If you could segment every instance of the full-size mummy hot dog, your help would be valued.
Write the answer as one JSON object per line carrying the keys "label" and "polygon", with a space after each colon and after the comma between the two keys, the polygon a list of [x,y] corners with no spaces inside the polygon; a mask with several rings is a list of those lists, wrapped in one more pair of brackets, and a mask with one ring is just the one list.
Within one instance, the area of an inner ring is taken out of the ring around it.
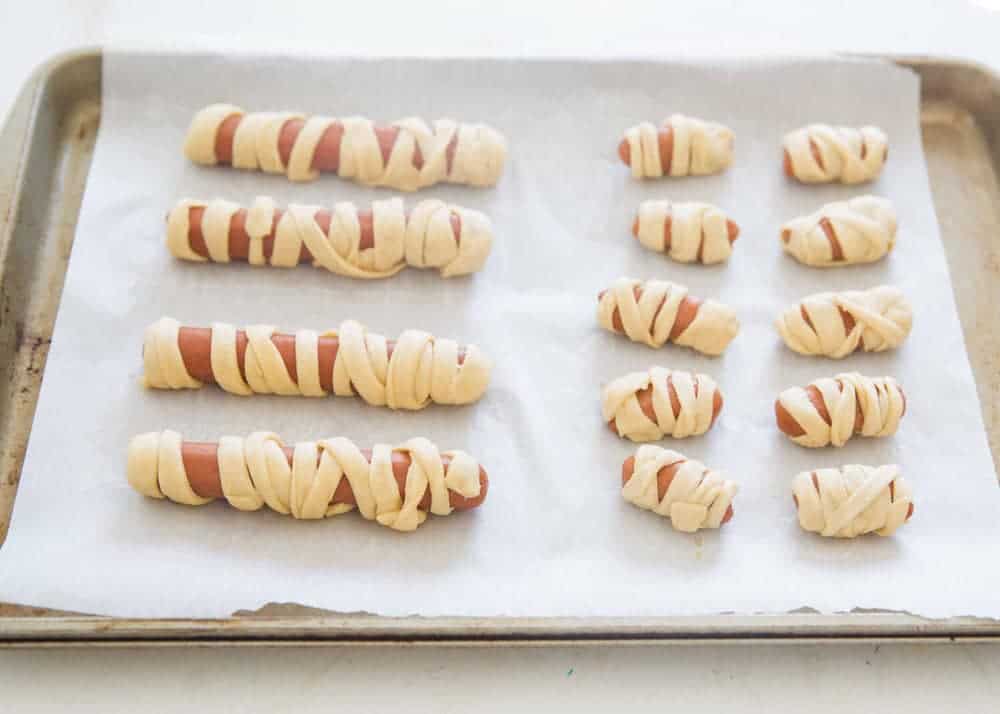
{"label": "full-size mummy hot dog", "polygon": [[891,377],[868,378],[856,372],[838,374],[835,378],[818,379],[805,387],[794,387],[784,390],[775,402],[776,421],[779,429],[800,445],[808,447],[842,446],[855,434],[870,437],[886,437],[895,433],[906,410],[906,397],[898,383]]}
{"label": "full-size mummy hot dog", "polygon": [[642,445],[635,454],[624,461],[622,469],[622,496],[628,501],[639,507],[669,518],[674,529],[686,532],[693,532],[705,528],[718,528],[733,517],[732,501],[739,487],[735,482],[725,479],[721,473],[707,469],[700,461],[688,459],[679,453],[653,445]]}
{"label": "full-size mummy hot dog", "polygon": [[170,318],[163,318],[146,329],[143,348],[144,386],[161,389],[197,389],[204,383],[215,383],[228,392],[239,395],[268,394],[319,397],[332,393],[339,396],[359,396],[371,405],[410,410],[420,409],[432,402],[451,405],[472,403],[481,397],[489,382],[491,363],[476,346],[461,347],[452,340],[436,338],[419,330],[406,330],[395,343],[369,331],[358,322],[347,320],[337,329],[319,333],[312,330],[298,330],[294,335],[276,332],[273,326],[259,325],[240,330],[226,323],[214,323],[211,328],[187,327]]}
{"label": "full-size mummy hot dog", "polygon": [[678,114],[674,114],[664,120],[659,128],[649,122],[643,122],[626,130],[624,138],[619,145],[618,150],[621,160],[630,167],[632,176],[637,179],[712,174],[725,170],[732,162],[734,136],[732,131],[724,125]]}
{"label": "full-size mummy hot dog", "polygon": [[410,191],[444,182],[482,186],[493,186],[502,172],[506,151],[505,139],[488,125],[459,123],[449,119],[437,119],[430,124],[419,118],[406,118],[378,127],[369,118],[310,116],[292,112],[247,113],[241,108],[227,104],[213,104],[199,111],[193,119],[187,134],[184,152],[188,159],[202,165],[227,164],[235,168],[285,174],[291,181],[311,181],[322,172],[335,172],[340,176],[366,185],[381,186]]}
{"label": "full-size mummy hot dog", "polygon": [[782,226],[781,239],[783,249],[803,264],[815,267],[832,267],[874,262],[882,258],[894,247],[897,228],[896,214],[889,200],[872,196],[862,196],[850,200],[826,204],[812,214],[794,219]]}
{"label": "full-size mummy hot dog", "polygon": [[492,226],[485,214],[435,200],[420,201],[407,213],[401,198],[374,201],[369,211],[349,202],[336,203],[331,210],[312,205],[291,204],[280,210],[269,197],[259,197],[247,208],[223,199],[207,201],[181,200],[167,215],[167,245],[174,257],[194,261],[230,262],[237,259],[258,266],[293,267],[304,261],[344,276],[368,279],[391,277],[407,266],[437,268],[444,278],[479,271],[489,255],[492,242]]}
{"label": "full-size mummy hot dog", "polygon": [[737,224],[727,218],[721,210],[710,204],[698,202],[672,202],[665,200],[650,200],[641,203],[633,228],[633,233],[644,247],[654,251],[664,253],[674,260],[683,263],[698,262],[708,264],[723,262],[729,258],[732,252],[732,245],[740,234]]}
{"label": "full-size mummy hot dog", "polygon": [[791,132],[784,137],[784,169],[786,174],[804,183],[824,183],[838,181],[845,184],[854,184],[874,180],[882,170],[888,155],[887,135],[880,129],[872,126],[858,128],[838,127],[822,124],[812,124]]}
{"label": "full-size mummy hot dog", "polygon": [[798,513],[799,524],[805,530],[828,537],[851,538],[873,532],[883,536],[891,535],[912,516],[914,509],[910,486],[900,475],[898,466],[893,464],[878,467],[859,465],[849,465],[799,473],[793,480],[793,497]]}
{"label": "full-size mummy hot dog", "polygon": [[785,310],[776,321],[776,327],[789,348],[803,355],[819,355],[840,359],[860,348],[867,352],[879,352],[898,347],[909,334],[912,324],[912,310],[907,300],[896,287],[880,286],[864,291],[829,292],[811,295]]}
{"label": "full-size mummy hot dog", "polygon": [[180,433],[169,430],[138,435],[129,443],[127,473],[129,484],[145,496],[197,506],[222,497],[238,510],[255,511],[265,506],[298,519],[318,519],[342,514],[357,508],[363,517],[399,531],[414,531],[426,518],[428,512],[438,515],[475,508],[485,500],[489,477],[474,458],[461,451],[442,452],[426,438],[413,438],[395,447],[383,443],[363,451],[343,437],[300,443],[289,449],[273,432],[255,432],[246,438],[224,437],[217,443],[184,442]]}
{"label": "full-size mummy hot dog", "polygon": [[738,332],[739,322],[732,308],[711,300],[703,300],[689,296],[687,288],[673,282],[654,280],[643,281],[624,277],[618,279],[612,287],[599,294],[597,317],[600,325],[608,330],[626,335],[630,339],[658,349],[668,341],[712,356],[721,354]]}
{"label": "full-size mummy hot dog", "polygon": [[608,383],[602,391],[602,414],[612,431],[635,442],[654,441],[668,436],[680,438],[703,434],[713,425],[723,405],[722,394],[714,380],[707,375],[668,369],[655,366],[646,371],[626,374]]}

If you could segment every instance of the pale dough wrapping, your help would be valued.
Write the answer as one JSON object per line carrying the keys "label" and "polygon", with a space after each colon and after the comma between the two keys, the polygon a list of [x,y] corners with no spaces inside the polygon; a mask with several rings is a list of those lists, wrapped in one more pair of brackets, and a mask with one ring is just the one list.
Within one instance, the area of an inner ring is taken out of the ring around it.
{"label": "pale dough wrapping", "polygon": [[[334,494],[342,479],[348,480],[362,517],[398,531],[412,531],[425,521],[428,514],[417,507],[428,491],[431,496],[430,513],[443,516],[452,513],[448,491],[454,491],[469,499],[480,496],[481,487],[478,462],[463,451],[442,452],[426,438],[414,438],[394,447],[383,443],[373,447],[370,462],[353,442],[341,437],[295,444],[291,464],[282,449],[284,444],[274,432],[255,432],[246,438],[224,436],[218,443],[218,464],[222,491],[229,504],[242,511],[255,511],[265,505],[275,511],[299,519],[321,519],[354,510],[354,506],[342,503],[332,504]],[[133,438],[128,446],[127,476],[131,487],[147,497],[169,500],[186,505],[202,505],[214,499],[199,497],[190,486],[182,458],[182,435],[168,430],[141,434]],[[401,495],[392,468],[392,452],[405,452],[411,457],[404,491]],[[443,466],[442,455],[450,457],[448,467]]]}
{"label": "pale dough wrapping", "polygon": [[[244,363],[245,381],[239,370],[235,327],[225,323],[212,324],[211,349],[212,371],[218,385],[227,392],[240,395],[263,394],[316,397],[326,396],[319,374],[319,337],[338,337],[339,345],[332,373],[333,393],[338,396],[359,396],[369,404],[397,409],[413,410],[425,408],[430,402],[453,405],[470,403],[479,399],[487,389],[492,364],[475,345],[467,345],[463,362],[459,364],[459,345],[453,340],[438,338],[419,330],[407,330],[400,335],[390,357],[386,337],[370,332],[357,321],[347,320],[337,329],[320,333],[306,329],[295,332],[297,382],[293,379],[271,337],[277,328],[266,324],[246,327],[247,341]],[[165,316],[147,328],[143,344],[144,384],[148,388],[167,389],[199,388],[203,386],[187,372],[178,344],[179,322]]]}
{"label": "pale dough wrapping", "polygon": [[[433,199],[420,201],[409,214],[400,198],[372,202],[373,247],[361,249],[361,226],[357,204],[339,201],[332,208],[329,229],[325,233],[314,218],[320,206],[289,204],[275,226],[274,221],[279,209],[269,197],[258,197],[247,210],[246,229],[250,239],[249,263],[256,266],[293,267],[298,265],[302,246],[306,247],[313,258],[313,265],[352,278],[375,279],[393,276],[407,266],[439,269],[443,278],[464,275],[481,269],[490,253],[493,238],[492,223],[483,213]],[[178,258],[203,262],[205,258],[193,250],[190,241],[189,210],[203,207],[202,234],[212,262],[230,262],[229,241],[230,219],[240,206],[221,199],[202,201],[185,199],[176,204],[167,216],[167,244],[171,253]],[[262,240],[273,233],[274,241],[270,261],[265,256]],[[460,217],[461,233],[456,235],[451,222],[452,213]]]}
{"label": "pale dough wrapping", "polygon": [[[886,134],[879,128],[872,126],[857,128],[831,126],[823,124],[812,124],[791,132],[784,137],[783,145],[790,161],[794,177],[803,183],[824,183],[838,181],[845,184],[855,184],[874,180],[880,173],[886,160],[888,144]],[[820,159],[818,163],[813,153],[813,145],[817,149]]]}
{"label": "pale dough wrapping", "polygon": [[816,380],[809,385],[817,390],[830,419],[829,423],[823,418],[810,399],[805,387],[794,387],[784,390],[777,400],[804,431],[802,435],[789,438],[803,446],[817,448],[830,445],[841,447],[855,434],[857,414],[861,415],[860,435],[868,437],[886,437],[895,434],[906,408],[905,396],[895,379],[888,377],[866,377],[854,371]]}
{"label": "pale dough wrapping", "polygon": [[[386,161],[383,157],[373,121],[362,117],[307,116],[291,112],[247,113],[239,107],[226,104],[213,104],[199,111],[192,120],[184,147],[185,156],[196,164],[215,165],[219,161],[215,151],[216,135],[222,123],[232,116],[241,116],[233,141],[232,164],[234,168],[286,174],[291,181],[312,181],[320,174],[312,167],[316,149],[326,130],[334,124],[342,124],[343,132],[340,144],[338,176],[366,185],[412,191],[442,182],[483,186],[494,186],[502,173],[507,145],[501,133],[484,124],[459,123],[450,119],[437,119],[430,125],[422,119],[410,117],[393,122],[388,125],[399,130]],[[292,118],[305,122],[293,145],[287,165],[283,163],[278,146],[282,126]],[[424,163],[419,170],[413,163],[418,149]],[[454,141],[450,171],[448,164],[449,145]]]}
{"label": "pale dough wrapping", "polygon": [[[629,502],[639,507],[669,518],[673,527],[678,531],[691,532],[706,528],[719,528],[738,490],[738,485],[718,472],[707,469],[701,462],[689,459],[677,452],[652,445],[642,445],[636,452],[634,470],[631,477],[622,487],[622,496]],[[680,464],[663,498],[659,499],[657,474],[663,467]]]}
{"label": "pale dough wrapping", "polygon": [[[781,233],[783,249],[803,264],[815,267],[832,267],[874,262],[885,256],[895,245],[897,229],[897,218],[891,202],[886,199],[867,195],[845,201],[833,202],[825,205],[812,214],[796,218],[783,225]],[[832,233],[841,250],[841,258],[835,257],[834,248],[824,226]]]}
{"label": "pale dough wrapping", "polygon": [[[664,253],[674,260],[683,263],[700,262],[706,264],[713,264],[726,261],[732,253],[732,244],[729,239],[727,215],[711,204],[700,202],[673,202],[666,200],[648,200],[640,204],[638,215],[638,240],[644,247],[657,252]],[[670,223],[671,241],[667,247],[665,238],[665,229],[668,219]]]}
{"label": "pale dough wrapping", "polygon": [[[615,332],[613,318],[615,310],[619,311],[624,333],[631,340],[656,348],[662,347],[669,340],[681,304],[688,294],[688,288],[672,282],[656,280],[644,281],[623,277],[601,295],[598,304],[597,319],[602,328]],[[732,307],[710,300],[705,300],[699,306],[692,322],[672,341],[677,345],[689,347],[705,354],[714,356],[722,353],[739,331],[739,322]]]}
{"label": "pale dough wrapping", "polygon": [[[605,421],[615,420],[615,427],[619,436],[638,442],[659,440],[665,437],[682,438],[704,434],[714,423],[714,398],[718,390],[716,382],[709,376],[655,366],[646,371],[626,374],[608,383],[602,391],[602,414]],[[651,420],[642,410],[636,393],[650,388],[655,420]],[[670,394],[671,385],[680,409],[675,415]]]}
{"label": "pale dough wrapping", "polygon": [[[889,286],[880,286],[864,291],[827,292],[811,295],[785,310],[777,319],[776,327],[787,345],[795,352],[805,355],[818,355],[840,359],[860,348],[867,352],[878,352],[896,348],[904,341],[912,328],[912,308],[899,289]],[[853,328],[847,331],[841,311],[854,320]]]}
{"label": "pale dough wrapping", "polygon": [[[728,127],[718,123],[677,114],[673,114],[662,122],[662,128],[670,128],[674,134],[669,175],[676,177],[713,174],[723,171],[732,163],[734,134]],[[658,134],[660,128],[649,122],[643,122],[626,130],[625,137],[629,147],[631,175],[638,179],[663,177],[663,173]]]}
{"label": "pale dough wrapping", "polygon": [[873,532],[883,536],[891,535],[907,520],[912,502],[912,493],[908,483],[900,476],[899,467],[893,464],[877,467],[862,465],[849,465],[799,473],[793,480],[793,493],[797,503],[799,524],[805,530],[828,537],[851,538]]}

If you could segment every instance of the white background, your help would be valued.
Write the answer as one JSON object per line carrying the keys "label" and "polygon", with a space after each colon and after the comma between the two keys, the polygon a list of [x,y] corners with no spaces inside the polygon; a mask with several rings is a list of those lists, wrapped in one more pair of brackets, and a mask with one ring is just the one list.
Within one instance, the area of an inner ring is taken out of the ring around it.
{"label": "white background", "polygon": [[[74,706],[76,711],[217,710],[258,711],[328,709],[334,703],[375,712],[405,706],[408,711],[495,710],[571,706],[580,711],[666,706],[687,712],[773,710],[775,702],[790,700],[815,712],[838,711],[878,701],[892,702],[890,710],[937,711],[960,702],[967,711],[985,711],[1000,689],[1000,649],[986,646],[953,647],[831,645],[811,647],[564,649],[494,651],[434,649],[191,651],[8,652],[0,654],[0,691],[5,711],[50,711]],[[173,2],[145,8],[138,2],[0,1],[0,111],[4,113],[31,69],[53,53],[76,46],[98,44],[267,47],[351,54],[557,54],[584,55],[777,52],[837,50],[959,56],[984,62],[1000,72],[1000,2],[823,3],[779,2],[595,3],[585,12],[580,3],[492,2],[490,6],[459,2],[357,3],[280,3],[230,2]]]}

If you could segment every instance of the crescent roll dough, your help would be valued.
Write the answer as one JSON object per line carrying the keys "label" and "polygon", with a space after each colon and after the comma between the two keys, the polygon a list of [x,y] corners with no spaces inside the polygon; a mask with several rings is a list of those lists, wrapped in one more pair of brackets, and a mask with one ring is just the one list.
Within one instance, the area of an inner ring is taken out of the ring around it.
{"label": "crescent roll dough", "polygon": [[[698,301],[688,297],[688,288],[675,283],[656,280],[645,281],[624,277],[618,279],[613,286],[600,295],[597,314],[599,326],[616,333],[616,317],[621,323],[621,331],[632,340],[656,348],[661,347],[668,341],[714,356],[722,353],[738,332],[739,323],[733,308],[711,300]],[[679,334],[673,334],[682,306],[692,306],[695,311],[694,319]]]}
{"label": "crescent roll dough", "polygon": [[829,537],[851,538],[873,532],[884,537],[890,535],[906,522],[912,512],[912,494],[908,483],[900,476],[898,465],[886,465],[878,467],[859,465],[847,465],[840,468],[829,468],[799,473],[793,480],[793,494],[797,507],[800,526],[805,530]]}
{"label": "crescent roll dough", "polygon": [[[734,137],[733,132],[724,125],[678,114],[673,114],[662,122],[662,129],[672,132],[672,148],[667,175],[675,177],[714,174],[724,170],[732,163]],[[629,150],[631,174],[635,178],[658,178],[665,175],[660,151],[659,128],[649,122],[643,122],[626,130],[625,137]]]}
{"label": "crescent roll dough", "polygon": [[[695,202],[672,202],[665,200],[649,200],[641,203],[639,208],[637,238],[643,246],[656,252],[665,253],[673,260],[684,263],[698,262],[712,264],[726,261],[732,253],[732,245],[729,235],[728,218],[721,210],[707,203]],[[669,245],[666,240],[668,221],[670,236]]]}
{"label": "crescent roll dough", "polygon": [[785,310],[776,322],[776,327],[789,348],[803,355],[819,355],[840,359],[859,349],[869,352],[879,352],[898,347],[909,334],[912,324],[912,312],[909,303],[896,287],[880,286],[864,291],[829,292],[812,295]]}
{"label": "crescent roll dough", "polygon": [[[665,436],[680,438],[703,434],[714,424],[716,394],[721,404],[721,395],[715,381],[707,375],[656,367],[643,372],[635,372],[620,377],[607,384],[602,392],[602,414],[606,422],[614,421],[618,435],[636,442],[661,440]],[[655,418],[651,419],[643,410],[639,400],[639,392],[648,392]]]}
{"label": "crescent roll dough", "polygon": [[874,180],[880,174],[887,156],[887,135],[880,129],[871,125],[859,128],[835,127],[823,124],[812,124],[791,132],[785,136],[783,146],[794,177],[803,183],[824,183],[838,181],[845,184],[854,184]]}
{"label": "crescent roll dough", "polygon": [[894,247],[897,228],[896,214],[889,200],[872,196],[862,196],[850,200],[826,204],[814,213],[794,219],[782,227],[781,235],[783,249],[803,264],[815,267],[831,267],[873,262],[882,258]]}
{"label": "crescent roll dough", "polygon": [[[391,277],[407,266],[439,269],[443,278],[475,272],[483,266],[490,252],[493,236],[490,220],[482,213],[433,199],[421,201],[408,213],[399,198],[374,201],[371,209],[372,247],[361,248],[362,230],[358,205],[348,202],[335,203],[329,214],[329,227],[325,232],[316,218],[320,206],[291,204],[281,211],[269,197],[257,197],[248,209],[220,198],[208,201],[182,200],[169,212],[167,219],[167,245],[173,255],[181,259],[195,261],[230,262],[231,219],[241,212],[249,242],[248,263],[257,266],[293,267],[299,264],[302,249],[307,248],[314,266],[353,278],[371,279]],[[200,230],[209,257],[193,250],[189,215],[192,208],[203,208]],[[264,242],[273,238],[273,247],[269,258],[265,256]],[[460,233],[456,234],[452,222],[452,216],[457,216]]]}
{"label": "crescent roll dough", "polygon": [[[290,464],[278,435],[268,432],[256,432],[245,438],[224,436],[218,443],[218,467],[223,494],[230,505],[242,511],[254,511],[264,506],[297,519],[319,519],[353,511],[354,505],[333,502],[334,494],[343,479],[348,482],[362,516],[398,531],[413,531],[426,520],[427,513],[417,507],[426,494],[430,492],[430,512],[442,516],[452,513],[449,496],[450,489],[470,499],[480,495],[479,462],[462,451],[443,452],[451,460],[446,468],[437,447],[425,438],[414,438],[394,447],[383,443],[372,448],[370,461],[354,443],[342,437],[295,444]],[[214,499],[197,496],[189,481],[182,455],[183,438],[177,431],[142,433],[131,440],[128,449],[127,478],[133,489],[148,497],[169,500],[186,505],[202,505]],[[401,495],[392,467],[392,452],[406,452],[411,459],[404,491]]]}
{"label": "crescent roll dough", "polygon": [[[362,184],[411,191],[444,182],[482,186],[494,186],[502,173],[506,152],[505,139],[488,125],[459,123],[450,119],[438,119],[429,124],[422,119],[410,117],[390,123],[398,132],[385,160],[372,120],[361,117],[343,117],[311,116],[290,112],[247,113],[239,107],[226,104],[213,104],[199,111],[192,120],[184,147],[185,156],[194,163],[208,165],[220,163],[215,151],[216,136],[223,122],[233,116],[241,118],[233,139],[232,164],[234,168],[286,174],[291,181],[312,181],[320,174],[313,166],[317,148],[326,131],[335,125],[342,126],[337,174]],[[283,126],[290,120],[304,121],[304,125],[296,137],[286,166],[279,150],[279,139]]]}
{"label": "crescent roll dough", "polygon": [[[718,472],[710,470],[699,461],[688,459],[680,453],[653,445],[643,445],[636,451],[633,474],[621,489],[624,499],[639,507],[669,518],[673,527],[678,531],[691,532],[706,528],[720,528],[738,489],[737,483],[726,479]],[[669,484],[661,499],[659,493],[658,475],[661,469],[675,467]]]}
{"label": "crescent roll dough", "polygon": [[[785,390],[779,395],[778,404],[799,426],[803,434],[789,437],[798,444],[808,447],[843,446],[855,433],[868,437],[885,437],[894,434],[906,409],[905,394],[892,377],[868,378],[856,372],[838,374],[835,378],[819,378],[805,387],[793,387]],[[810,397],[810,393],[823,406],[824,415]]]}
{"label": "crescent roll dough", "polygon": [[[296,379],[292,376],[272,338],[277,329],[269,324],[246,327],[247,346],[240,374],[236,327],[225,323],[214,323],[211,330],[211,367],[216,383],[227,392],[240,395],[261,394],[319,397],[326,396],[320,374],[319,337],[338,337],[339,344],[332,369],[333,394],[340,396],[358,396],[369,404],[407,410],[421,409],[433,402],[441,404],[466,404],[479,400],[488,385],[491,368],[489,361],[475,345],[466,346],[464,359],[460,362],[458,343],[416,330],[408,330],[402,333],[391,352],[384,336],[369,332],[361,323],[347,320],[337,329],[318,333],[312,330],[298,330],[295,334]],[[166,316],[146,329],[143,347],[144,386],[159,389],[191,389],[203,386],[188,373],[179,339],[180,323]]]}

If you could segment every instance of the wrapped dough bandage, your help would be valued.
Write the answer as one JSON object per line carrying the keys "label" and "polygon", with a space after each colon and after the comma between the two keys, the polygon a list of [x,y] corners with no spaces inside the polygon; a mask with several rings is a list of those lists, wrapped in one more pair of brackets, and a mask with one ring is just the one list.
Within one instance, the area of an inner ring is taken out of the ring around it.
{"label": "wrapped dough bandage", "polygon": [[602,391],[602,414],[612,431],[635,442],[654,441],[668,436],[680,438],[704,434],[714,423],[723,406],[722,394],[714,380],[706,375],[668,369],[660,367],[653,367],[646,371],[627,374],[608,383]]}
{"label": "wrapped dough bandage", "polygon": [[818,355],[840,359],[859,349],[868,352],[879,352],[898,347],[909,334],[912,324],[912,309],[899,289],[889,286],[880,286],[864,291],[829,292],[812,295],[785,310],[777,320],[776,327],[789,348],[802,355]]}
{"label": "wrapped dough bandage", "polygon": [[629,502],[639,507],[669,518],[673,527],[678,531],[693,532],[705,528],[718,528],[733,517],[732,501],[738,489],[736,482],[724,479],[721,473],[707,469],[701,462],[688,459],[677,452],[652,445],[642,445],[635,454],[624,461],[622,471],[622,496]]}
{"label": "wrapped dough bandage", "polygon": [[709,300],[704,301],[690,296],[686,287],[671,282],[654,280],[644,281],[624,277],[618,279],[611,288],[600,293],[597,316],[600,326],[608,330],[626,335],[630,339],[658,349],[668,341],[714,356],[721,354],[738,332],[739,322],[731,307]]}
{"label": "wrapped dough bandage", "polygon": [[877,466],[849,465],[799,473],[793,480],[793,497],[798,513],[799,524],[805,530],[829,537],[850,538],[874,532],[882,536],[891,535],[912,516],[914,509],[910,487],[900,475],[898,465]]}
{"label": "wrapped dough bandage", "polygon": [[873,262],[882,258],[894,247],[897,229],[896,214],[889,200],[872,196],[862,196],[850,200],[826,204],[814,213],[788,221],[781,229],[781,240],[783,249],[803,264],[815,267],[831,267]]}
{"label": "wrapped dough bandage", "polygon": [[895,433],[906,410],[906,398],[902,389],[892,377],[869,378],[853,372],[839,374],[832,378],[819,379],[804,387],[793,387],[783,391],[775,403],[776,422],[780,430],[802,446],[817,448],[831,445],[841,447],[855,434],[870,437],[887,437]]}
{"label": "wrapped dough bandage", "polygon": [[502,173],[506,152],[505,139],[488,125],[459,123],[449,119],[437,119],[430,125],[420,118],[406,118],[380,127],[367,118],[312,116],[289,112],[245,113],[241,108],[226,104],[213,104],[199,111],[192,120],[184,147],[185,156],[194,163],[205,165],[226,164],[235,168],[285,174],[291,181],[312,181],[322,172],[333,172],[362,184],[411,191],[443,182],[481,186],[494,186]]}
{"label": "wrapped dough bandage", "polygon": [[638,179],[671,176],[675,177],[714,174],[725,170],[732,162],[734,138],[733,132],[725,125],[677,114],[665,119],[659,128],[649,122],[643,122],[626,130],[624,139],[620,142],[618,150],[621,160],[630,167],[632,176]]}
{"label": "wrapped dough bandage", "polygon": [[215,383],[227,392],[240,395],[261,394],[319,397],[332,393],[338,396],[358,396],[371,405],[410,410],[420,409],[431,403],[456,405],[474,402],[482,396],[489,382],[491,363],[476,346],[461,347],[452,340],[436,338],[419,330],[406,330],[395,343],[369,331],[356,321],[345,321],[338,329],[320,333],[310,330],[298,330],[294,335],[278,333],[273,326],[259,325],[240,330],[226,323],[214,323],[211,328],[186,327],[166,316],[147,328],[143,344],[144,386],[161,389],[197,389],[204,383]]}
{"label": "wrapped dough bandage", "polygon": [[854,184],[874,180],[881,172],[888,155],[887,136],[880,128],[869,126],[859,128],[837,127],[821,124],[812,124],[788,133],[783,140],[785,174],[804,183],[823,183],[839,181],[844,184]]}
{"label": "wrapped dough bandage", "polygon": [[221,199],[206,201],[181,200],[167,215],[167,246],[176,258],[200,262],[246,261],[256,266],[294,267],[303,261],[347,277],[370,279],[391,277],[408,265],[417,268],[438,268],[444,278],[479,271],[489,255],[493,238],[491,222],[484,214],[436,200],[421,200],[409,213],[400,198],[374,201],[369,211],[349,202],[336,203],[331,210],[312,205],[290,205],[280,210],[270,198],[257,197],[248,209]]}
{"label": "wrapped dough bandage", "polygon": [[146,496],[196,506],[221,498],[240,511],[256,511],[264,506],[297,519],[321,519],[357,509],[363,517],[399,531],[411,531],[425,521],[428,512],[441,516],[479,506],[486,498],[489,477],[474,458],[461,451],[442,452],[425,438],[414,438],[394,447],[383,443],[363,451],[343,437],[297,443],[294,448],[286,447],[276,434],[257,431],[246,438],[226,436],[217,443],[187,442],[178,432],[168,431],[144,433],[133,438],[128,447],[127,477],[132,488]]}
{"label": "wrapped dough bandage", "polygon": [[657,252],[665,253],[673,260],[684,263],[697,262],[707,264],[719,263],[728,259],[732,252],[732,246],[739,234],[739,227],[719,209],[707,203],[693,202],[672,202],[664,200],[650,200],[641,203],[637,217],[633,225],[633,233],[644,247]]}

